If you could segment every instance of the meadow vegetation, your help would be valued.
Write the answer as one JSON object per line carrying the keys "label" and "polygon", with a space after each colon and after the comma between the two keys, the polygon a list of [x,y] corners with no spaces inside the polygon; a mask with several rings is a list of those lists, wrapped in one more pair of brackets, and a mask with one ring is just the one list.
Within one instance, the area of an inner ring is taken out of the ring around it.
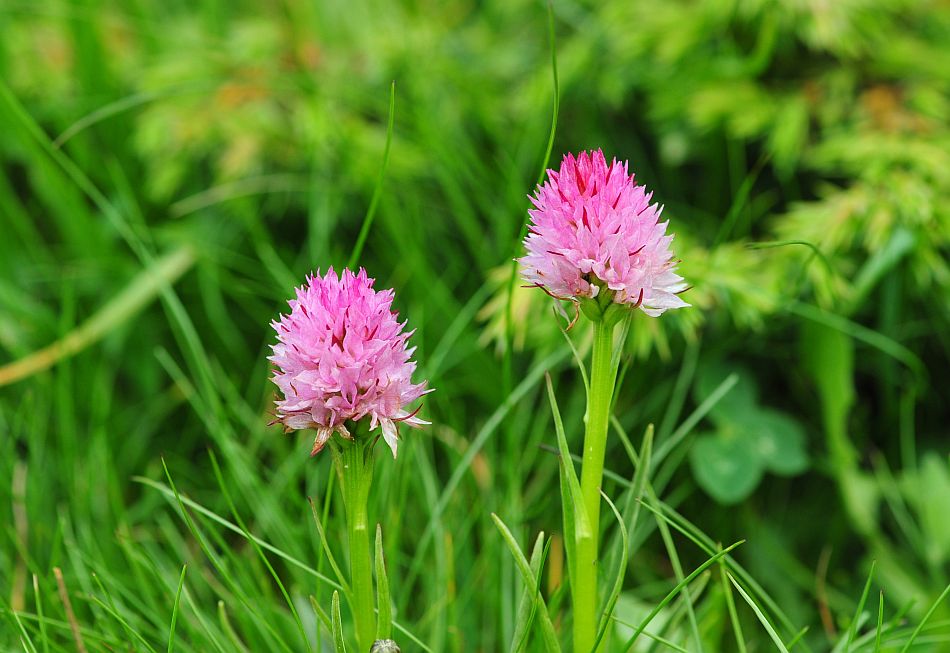
{"label": "meadow vegetation", "polygon": [[[0,8],[0,649],[14,651],[329,651],[331,600],[347,550],[342,503],[329,456],[308,457],[313,438],[272,426],[271,324],[308,272],[357,263],[396,295],[395,308],[413,329],[419,373],[436,391],[425,399],[426,430],[402,430],[398,461],[377,454],[369,510],[383,534],[397,640],[404,651],[546,651],[545,618],[571,650],[555,406],[570,451],[579,456],[586,392],[575,359],[590,356],[589,324],[569,330],[545,293],[509,283],[538,175],[564,153],[596,148],[624,160],[665,208],[691,308],[629,322],[607,446],[604,491],[618,510],[602,509],[602,602],[614,601],[610,651],[950,651],[950,122],[950,6],[938,0],[719,0],[651,2],[536,0],[185,2],[82,0],[3,1]],[[343,605],[343,630],[351,637],[353,619]]]}

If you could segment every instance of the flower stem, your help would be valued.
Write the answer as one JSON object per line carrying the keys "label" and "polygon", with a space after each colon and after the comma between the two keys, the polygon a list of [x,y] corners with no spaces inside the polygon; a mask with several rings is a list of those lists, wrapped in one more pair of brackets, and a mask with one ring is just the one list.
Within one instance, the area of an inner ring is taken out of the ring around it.
{"label": "flower stem", "polygon": [[369,540],[368,499],[373,473],[373,443],[342,441],[336,460],[345,502],[350,564],[350,580],[353,598],[352,608],[356,630],[358,651],[368,651],[375,638],[376,622],[372,573],[372,561]]}
{"label": "flower stem", "polygon": [[[597,581],[599,566],[599,536],[600,494],[611,403],[616,379],[616,369],[613,364],[613,334],[616,321],[603,319],[594,322],[594,338],[581,478],[581,495],[590,526],[589,535],[578,538],[576,548],[576,579],[572,579],[574,586],[574,653],[588,653],[594,649],[599,618]],[[604,649],[604,639],[596,650]]]}

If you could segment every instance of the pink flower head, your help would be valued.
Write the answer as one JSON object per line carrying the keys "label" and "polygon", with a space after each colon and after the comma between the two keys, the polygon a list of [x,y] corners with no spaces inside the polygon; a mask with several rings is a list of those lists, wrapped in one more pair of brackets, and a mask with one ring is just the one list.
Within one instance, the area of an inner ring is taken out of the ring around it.
{"label": "pink flower head", "polygon": [[524,243],[528,254],[520,259],[523,279],[558,298],[578,301],[584,298],[596,298],[600,292],[612,292],[612,302],[639,308],[652,317],[669,309],[689,306],[677,295],[688,288],[675,270],[676,264],[669,246],[674,236],[665,234],[668,222],[658,222],[662,208],[650,203],[652,194],[634,183],[634,175],[628,175],[626,162],[613,161],[608,165],[601,150],[564,156],[559,172],[548,169],[548,179],[530,199],[535,208],[528,211],[532,221]]}
{"label": "pink flower head", "polygon": [[272,346],[273,354],[269,359],[277,366],[273,380],[285,396],[276,402],[278,419],[288,430],[314,428],[317,432],[311,456],[319,453],[334,432],[347,439],[353,439],[345,423],[369,417],[369,430],[381,428],[383,437],[396,457],[398,440],[396,422],[404,422],[412,426],[429,424],[404,408],[427,393],[425,383],[413,384],[410,379],[417,365],[410,358],[416,348],[406,346],[412,332],[403,332],[405,322],[400,323],[391,308],[394,290],[374,291],[372,280],[361,267],[357,276],[345,269],[339,278],[331,266],[324,277],[310,275],[305,284],[296,289],[296,298],[289,301],[291,312],[271,324],[277,332],[278,343]]}

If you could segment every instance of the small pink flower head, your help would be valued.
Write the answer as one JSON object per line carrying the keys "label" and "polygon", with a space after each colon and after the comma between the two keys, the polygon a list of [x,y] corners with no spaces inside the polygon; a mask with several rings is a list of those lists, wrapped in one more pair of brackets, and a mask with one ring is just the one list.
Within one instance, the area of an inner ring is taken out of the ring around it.
{"label": "small pink flower head", "polygon": [[564,156],[559,172],[548,169],[548,179],[530,199],[535,208],[528,211],[532,221],[524,243],[528,254],[520,259],[523,279],[558,298],[578,301],[596,297],[602,305],[607,298],[599,293],[609,292],[611,302],[639,308],[649,316],[657,316],[669,309],[689,306],[678,295],[688,288],[677,272],[670,246],[673,236],[665,234],[668,222],[658,222],[662,207],[650,203],[652,194],[634,183],[634,175],[627,173],[627,163],[614,160],[608,165],[601,150]]}
{"label": "small pink flower head", "polygon": [[345,269],[339,278],[331,266],[324,277],[311,275],[305,284],[296,289],[296,298],[289,301],[291,312],[271,324],[277,332],[278,344],[272,345],[273,355],[269,358],[276,366],[274,381],[285,397],[276,402],[277,418],[287,430],[313,428],[317,433],[311,455],[319,453],[335,431],[344,438],[353,439],[345,423],[369,418],[369,430],[380,429],[395,458],[398,444],[397,421],[414,426],[429,424],[405,408],[426,393],[425,383],[413,384],[410,379],[417,365],[410,358],[416,348],[406,346],[412,332],[404,332],[405,322],[399,323],[391,309],[393,290],[375,291],[372,280],[361,267],[357,276]]}

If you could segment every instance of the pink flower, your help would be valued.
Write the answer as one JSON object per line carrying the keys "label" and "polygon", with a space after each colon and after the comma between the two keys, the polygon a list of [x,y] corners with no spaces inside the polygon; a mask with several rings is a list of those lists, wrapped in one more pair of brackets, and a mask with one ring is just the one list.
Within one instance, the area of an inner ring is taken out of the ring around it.
{"label": "pink flower", "polygon": [[406,322],[399,323],[391,308],[394,290],[374,291],[372,280],[361,267],[357,276],[345,269],[339,279],[331,266],[324,277],[310,275],[305,284],[296,289],[296,298],[289,301],[291,312],[271,324],[277,332],[278,343],[272,346],[273,354],[269,359],[277,366],[273,380],[285,396],[276,402],[277,420],[283,423],[286,430],[314,428],[317,432],[311,456],[319,453],[335,431],[344,438],[353,439],[345,422],[369,418],[369,431],[380,429],[395,458],[398,442],[396,422],[404,422],[412,426],[428,425],[405,407],[426,394],[425,383],[413,384],[410,379],[417,365],[410,358],[415,349],[406,345],[413,332],[402,332]]}
{"label": "pink flower", "polygon": [[535,208],[529,211],[531,223],[524,243],[528,253],[520,259],[523,279],[558,298],[578,301],[584,298],[595,298],[602,292],[611,292],[612,302],[639,308],[652,317],[669,309],[689,306],[677,295],[688,288],[677,272],[670,246],[673,236],[665,234],[668,222],[658,222],[662,207],[650,203],[652,194],[634,183],[634,176],[627,173],[627,163],[614,160],[608,166],[601,150],[564,156],[560,171],[548,170],[548,181],[530,199]]}

